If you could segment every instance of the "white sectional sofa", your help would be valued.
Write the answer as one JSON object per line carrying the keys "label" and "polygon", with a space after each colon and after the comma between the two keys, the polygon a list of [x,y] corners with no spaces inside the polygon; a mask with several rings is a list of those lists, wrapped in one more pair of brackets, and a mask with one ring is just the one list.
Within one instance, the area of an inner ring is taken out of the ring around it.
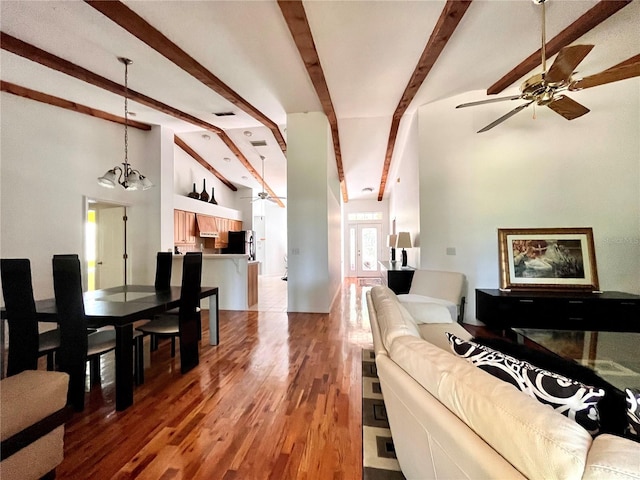
{"label": "white sectional sofa", "polygon": [[445,331],[464,339],[470,339],[468,332],[457,322],[418,324],[387,287],[375,287],[366,295],[373,337],[377,369],[398,460],[406,479],[546,479],[640,479],[640,443],[604,433],[593,439],[587,431],[575,422],[451,353]]}

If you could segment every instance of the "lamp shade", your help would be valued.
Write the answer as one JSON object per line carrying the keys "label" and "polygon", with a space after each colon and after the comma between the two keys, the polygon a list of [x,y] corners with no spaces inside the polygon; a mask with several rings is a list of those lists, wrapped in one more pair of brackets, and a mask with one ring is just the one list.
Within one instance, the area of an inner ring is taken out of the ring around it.
{"label": "lamp shade", "polygon": [[411,248],[412,246],[410,233],[408,232],[399,232],[397,236],[396,248]]}
{"label": "lamp shade", "polygon": [[117,178],[115,169],[112,169],[107,172],[103,176],[98,178],[98,182],[101,186],[109,188],[114,188],[117,183]]}
{"label": "lamp shade", "polygon": [[142,187],[142,190],[147,190],[155,185],[146,177],[142,175],[140,175],[140,179]]}
{"label": "lamp shade", "polygon": [[387,246],[392,248],[396,246],[397,236],[396,234],[389,234],[387,238]]}

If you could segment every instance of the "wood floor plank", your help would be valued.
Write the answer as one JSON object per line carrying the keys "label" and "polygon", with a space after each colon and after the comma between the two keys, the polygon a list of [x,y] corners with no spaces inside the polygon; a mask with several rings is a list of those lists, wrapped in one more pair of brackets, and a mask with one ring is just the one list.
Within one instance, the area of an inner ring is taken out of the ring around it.
{"label": "wood floor plank", "polygon": [[220,346],[208,346],[207,314],[203,312],[203,337],[200,349],[200,364],[185,375],[180,374],[179,352],[171,359],[168,343],[161,343],[159,349],[151,354],[151,364],[145,373],[145,384],[134,389],[134,406],[123,412],[115,411],[114,359],[112,353],[103,358],[101,385],[96,385],[88,392],[85,411],[74,415],[65,428],[65,460],[57,469],[57,479],[218,479],[229,480],[296,479],[362,479],[361,398],[361,350],[372,346],[371,334],[364,299],[365,288],[347,280],[330,314],[287,313],[274,308],[267,311],[220,311]]}

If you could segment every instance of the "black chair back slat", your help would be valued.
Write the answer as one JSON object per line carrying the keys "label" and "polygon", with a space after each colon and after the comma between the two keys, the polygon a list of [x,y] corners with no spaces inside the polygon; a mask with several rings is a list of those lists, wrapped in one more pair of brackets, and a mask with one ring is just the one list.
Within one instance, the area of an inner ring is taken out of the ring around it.
{"label": "black chair back slat", "polygon": [[53,278],[61,341],[58,359],[60,370],[70,375],[68,394],[68,401],[76,410],[81,411],[84,407],[84,392],[86,372],[85,372],[87,353],[87,324],[85,314],[82,288],[80,263],[77,256],[53,256]]}
{"label": "black chair back slat", "polygon": [[30,263],[29,259],[0,259],[0,265],[3,294],[7,319],[9,327],[9,344],[7,372],[7,376],[11,376],[26,370],[37,370],[39,343],[38,323],[34,299]]}
{"label": "black chair back slat", "polygon": [[184,373],[197,365],[199,361],[198,346],[198,342],[200,329],[199,316],[197,309],[199,302],[199,294],[201,287],[202,261],[202,253],[198,252],[189,252],[184,256],[183,263],[181,294],[179,312],[180,346],[181,362],[181,372]]}
{"label": "black chair back slat", "polygon": [[172,258],[173,254],[170,252],[157,252],[156,273],[154,287],[159,290],[168,289],[170,286],[172,267]]}

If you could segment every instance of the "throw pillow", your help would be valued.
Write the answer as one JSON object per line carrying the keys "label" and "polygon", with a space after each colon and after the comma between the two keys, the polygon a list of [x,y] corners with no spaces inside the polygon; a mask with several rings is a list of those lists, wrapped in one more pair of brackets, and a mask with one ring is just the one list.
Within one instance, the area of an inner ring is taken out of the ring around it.
{"label": "throw pillow", "polygon": [[500,352],[473,342],[463,340],[452,334],[446,333],[454,353],[466,359],[479,368],[496,377],[513,385],[525,393],[577,422],[592,435],[599,433],[599,415],[597,403],[605,394],[604,390],[588,386],[556,373],[550,372]]}
{"label": "throw pillow", "polygon": [[627,436],[637,441],[640,441],[640,390],[636,389],[626,389],[628,406],[627,411],[628,425],[626,433]]}
{"label": "throw pillow", "polygon": [[563,358],[551,352],[519,343],[514,342],[504,338],[492,337],[474,337],[472,341],[529,363],[545,370],[559,374],[584,384],[603,389],[605,393],[604,397],[598,402],[598,408],[600,420],[600,433],[608,433],[624,437],[628,423],[627,418],[627,398],[624,392],[616,388],[597,375],[594,370],[571,360]]}

